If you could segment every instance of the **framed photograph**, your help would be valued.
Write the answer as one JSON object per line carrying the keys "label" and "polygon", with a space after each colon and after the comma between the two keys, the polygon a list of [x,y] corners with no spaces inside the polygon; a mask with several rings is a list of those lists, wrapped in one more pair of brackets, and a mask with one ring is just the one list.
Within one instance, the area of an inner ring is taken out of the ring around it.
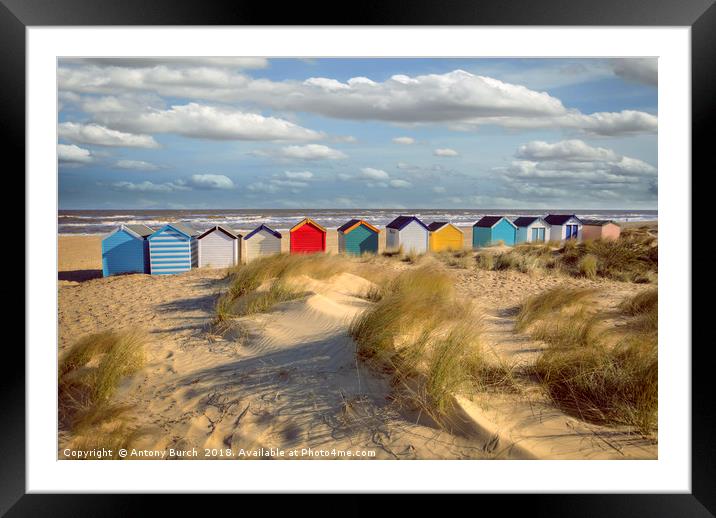
{"label": "framed photograph", "polygon": [[[342,13],[318,19],[292,6],[282,13],[247,3],[229,9],[186,2],[155,2],[151,6],[88,1],[24,2],[3,0],[0,10],[5,89],[1,99],[9,149],[24,167],[26,192],[26,351],[15,362],[26,375],[3,383],[7,438],[0,445],[4,513],[37,514],[61,493],[202,493],[333,492],[552,493],[531,506],[551,515],[588,504],[591,514],[710,515],[714,508],[713,407],[706,384],[707,352],[692,347],[691,266],[692,226],[691,171],[703,160],[709,168],[705,129],[713,109],[715,10],[709,1],[650,6],[633,2],[529,4],[456,2],[449,11],[426,3],[368,5],[348,21]],[[132,497],[90,498],[79,495],[52,508],[90,515]]]}

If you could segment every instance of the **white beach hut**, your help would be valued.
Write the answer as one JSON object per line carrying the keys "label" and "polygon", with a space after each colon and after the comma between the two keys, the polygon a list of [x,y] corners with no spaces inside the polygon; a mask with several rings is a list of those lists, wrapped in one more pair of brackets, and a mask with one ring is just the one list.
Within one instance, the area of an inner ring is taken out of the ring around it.
{"label": "white beach hut", "polygon": [[386,249],[390,251],[396,251],[402,248],[403,253],[414,253],[421,254],[427,252],[430,232],[427,226],[418,218],[414,216],[399,216],[386,226],[387,231],[386,236]]}
{"label": "white beach hut", "polygon": [[582,221],[573,214],[549,214],[544,219],[550,226],[550,239],[555,241],[574,240],[582,241],[582,229],[583,225]]}
{"label": "white beach hut", "polygon": [[550,240],[550,234],[551,226],[542,217],[532,217],[525,216],[516,218],[513,222],[517,228],[516,235],[516,243],[542,242],[546,242]]}
{"label": "white beach hut", "polygon": [[241,237],[242,236],[227,228],[216,224],[197,237],[198,245],[198,267],[211,267],[220,268],[232,266],[236,264],[240,261],[241,247]]}
{"label": "white beach hut", "polygon": [[246,262],[250,261],[259,257],[269,255],[281,253],[281,244],[282,234],[262,224],[251,232],[246,235],[243,239],[245,246],[245,258]]}

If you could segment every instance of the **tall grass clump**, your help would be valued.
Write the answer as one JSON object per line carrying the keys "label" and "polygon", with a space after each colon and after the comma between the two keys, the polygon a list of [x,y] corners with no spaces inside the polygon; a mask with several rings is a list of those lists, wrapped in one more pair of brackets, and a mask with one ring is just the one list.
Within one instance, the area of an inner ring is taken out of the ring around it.
{"label": "tall grass clump", "polygon": [[597,274],[598,262],[597,258],[591,254],[585,254],[579,261],[578,265],[579,271],[583,276],[587,278],[592,279],[596,278]]}
{"label": "tall grass clump", "polygon": [[[288,288],[285,281],[290,278],[305,275],[318,279],[324,279],[349,270],[352,264],[348,258],[323,254],[308,254],[300,255],[277,254],[258,258],[246,264],[240,264],[230,269],[228,274],[229,286],[226,292],[219,296],[215,305],[214,326],[220,329],[228,325],[231,319],[235,317],[269,310],[275,304],[300,297],[301,294]],[[261,285],[271,280],[271,285],[266,292],[256,292]]]}
{"label": "tall grass clump", "polygon": [[479,356],[479,327],[471,305],[458,299],[455,294],[453,280],[446,272],[431,264],[402,272],[383,288],[381,297],[374,306],[356,317],[348,330],[356,343],[359,357],[391,375],[394,383],[407,398],[438,421],[447,412],[452,394],[470,380],[469,364]]}
{"label": "tall grass clump", "polygon": [[58,371],[58,404],[60,425],[62,429],[74,430],[90,425],[96,424],[117,417],[124,408],[109,403],[123,378],[137,372],[143,367],[145,359],[144,350],[145,337],[142,333],[134,331],[106,331],[85,337],[76,342],[60,360]]}
{"label": "tall grass clump", "polygon": [[523,331],[532,323],[567,306],[580,304],[591,297],[597,292],[594,289],[580,288],[579,289],[558,287],[544,292],[529,298],[521,305],[520,310],[517,316],[515,328],[519,332]]}
{"label": "tall grass clump", "polygon": [[619,305],[620,312],[629,319],[629,324],[607,333],[598,325],[606,320],[607,314],[594,308],[589,299],[591,290],[560,290],[547,292],[527,300],[523,306],[517,327],[523,330],[529,326],[532,337],[546,343],[547,347],[540,355],[534,366],[534,373],[546,392],[555,404],[567,412],[589,421],[613,425],[617,424],[630,425],[643,434],[649,434],[656,426],[657,404],[657,376],[658,370],[656,325],[657,311],[655,290],[647,290],[625,300]]}

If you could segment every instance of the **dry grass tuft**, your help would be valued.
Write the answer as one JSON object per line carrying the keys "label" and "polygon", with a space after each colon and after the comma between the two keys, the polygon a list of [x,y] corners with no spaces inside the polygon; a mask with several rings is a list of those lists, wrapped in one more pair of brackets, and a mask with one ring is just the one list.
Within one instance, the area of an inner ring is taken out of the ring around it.
{"label": "dry grass tuft", "polygon": [[[122,435],[130,437],[129,429],[122,419],[123,414],[132,407],[125,405],[112,404],[111,399],[123,378],[138,372],[144,365],[144,346],[146,339],[142,332],[135,331],[106,331],[85,337],[76,342],[60,360],[58,372],[58,414],[60,429],[69,431],[76,439],[81,436],[98,443],[107,444],[113,441],[112,435],[118,436],[120,427],[127,432]],[[115,431],[108,435],[104,431],[108,426]]]}
{"label": "dry grass tuft", "polygon": [[657,336],[657,315],[656,290],[647,290],[623,301],[619,309],[631,321],[620,329],[621,333],[615,344],[607,341],[608,334],[599,329],[599,324],[607,318],[606,314],[595,309],[589,300],[592,290],[562,290],[550,290],[526,301],[518,318],[519,329],[530,326],[532,337],[544,341],[548,346],[534,365],[534,372],[547,393],[557,406],[583,419],[600,423],[630,425],[643,434],[650,434],[656,426],[658,385]]}

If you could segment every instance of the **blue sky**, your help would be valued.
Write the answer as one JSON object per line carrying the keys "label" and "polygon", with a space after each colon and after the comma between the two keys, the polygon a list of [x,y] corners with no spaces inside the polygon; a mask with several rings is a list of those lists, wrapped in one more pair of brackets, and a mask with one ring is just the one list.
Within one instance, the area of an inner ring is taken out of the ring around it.
{"label": "blue sky", "polygon": [[58,151],[60,209],[245,208],[576,208],[653,209],[657,203],[657,59],[372,59],[153,58],[86,59],[75,58],[58,60]]}

